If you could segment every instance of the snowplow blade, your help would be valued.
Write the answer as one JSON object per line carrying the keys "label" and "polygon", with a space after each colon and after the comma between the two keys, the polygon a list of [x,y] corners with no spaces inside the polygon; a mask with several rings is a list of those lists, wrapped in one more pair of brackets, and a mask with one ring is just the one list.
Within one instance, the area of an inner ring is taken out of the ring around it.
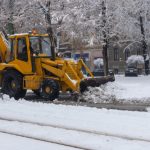
{"label": "snowplow blade", "polygon": [[115,81],[115,77],[113,76],[103,76],[105,77],[101,77],[95,78],[97,77],[93,78],[87,78],[81,81],[80,84],[80,92],[82,93],[88,90],[88,87],[100,87],[98,86],[108,83],[106,82],[111,82]]}

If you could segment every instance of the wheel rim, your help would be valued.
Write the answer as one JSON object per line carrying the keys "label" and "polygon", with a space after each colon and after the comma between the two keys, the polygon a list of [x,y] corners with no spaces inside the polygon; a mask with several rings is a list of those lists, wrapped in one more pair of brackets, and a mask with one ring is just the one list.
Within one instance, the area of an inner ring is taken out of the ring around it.
{"label": "wheel rim", "polygon": [[14,80],[12,80],[10,86],[11,84],[11,88],[14,90],[16,90],[16,86],[17,88],[16,83]]}
{"label": "wheel rim", "polygon": [[45,91],[48,95],[49,94],[52,92],[52,89],[48,86],[45,87]]}
{"label": "wheel rim", "polygon": [[49,79],[45,79],[47,80],[44,80],[40,88],[40,96],[46,100],[50,100],[51,101],[57,98],[58,98],[59,94],[59,87],[56,81]]}
{"label": "wheel rim", "polygon": [[9,90],[11,93],[11,94],[15,94],[13,93],[16,92],[18,87],[17,88],[17,84],[15,80],[11,79],[10,78],[8,86]]}

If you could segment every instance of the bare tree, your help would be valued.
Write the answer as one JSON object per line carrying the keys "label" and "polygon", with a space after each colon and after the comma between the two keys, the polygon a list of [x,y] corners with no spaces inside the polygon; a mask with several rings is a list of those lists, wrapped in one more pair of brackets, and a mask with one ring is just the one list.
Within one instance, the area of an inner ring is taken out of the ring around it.
{"label": "bare tree", "polygon": [[[45,4],[46,5],[42,4],[44,3],[38,2],[39,7],[42,11],[45,16],[45,20],[47,25],[47,32],[49,35],[49,36],[51,43],[52,57],[53,61],[55,58],[55,54],[56,40],[56,36],[54,34],[54,27],[53,29],[54,25],[52,23],[52,12],[54,11],[54,7],[53,9],[52,6],[51,0],[47,0]],[[61,26],[62,21],[62,17],[55,25],[57,28],[60,24]],[[64,8],[64,6],[62,2],[61,9],[62,11]],[[58,2],[57,4],[59,4]]]}
{"label": "bare tree", "polygon": [[102,26],[103,40],[103,53],[104,67],[104,75],[107,76],[108,74],[108,34],[106,26],[107,21],[106,8],[106,1],[104,0],[102,2],[102,23],[103,21],[101,28]]}

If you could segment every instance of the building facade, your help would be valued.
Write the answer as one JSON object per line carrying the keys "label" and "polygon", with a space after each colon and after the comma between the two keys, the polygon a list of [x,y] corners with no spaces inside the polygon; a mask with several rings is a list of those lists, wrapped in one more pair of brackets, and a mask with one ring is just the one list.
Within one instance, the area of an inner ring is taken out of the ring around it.
{"label": "building facade", "polygon": [[[121,74],[124,73],[126,66],[127,68],[126,60],[132,55],[140,55],[144,56],[143,55],[142,45],[139,43],[132,43],[131,41],[127,41],[125,42],[120,43],[122,44],[117,44],[113,45],[115,44],[109,46],[108,51],[109,68],[113,70],[116,74],[121,73]],[[144,65],[138,65],[137,68],[139,70],[139,74],[141,74],[142,73],[144,69]]]}
{"label": "building facade", "polygon": [[70,51],[68,50],[64,51],[64,57],[67,58],[73,58],[74,60],[78,60],[82,58],[83,60],[89,68],[93,71],[94,69],[94,60],[98,58],[102,58],[103,57],[102,54],[102,48],[100,47],[86,47],[85,49],[79,50],[74,50]]}

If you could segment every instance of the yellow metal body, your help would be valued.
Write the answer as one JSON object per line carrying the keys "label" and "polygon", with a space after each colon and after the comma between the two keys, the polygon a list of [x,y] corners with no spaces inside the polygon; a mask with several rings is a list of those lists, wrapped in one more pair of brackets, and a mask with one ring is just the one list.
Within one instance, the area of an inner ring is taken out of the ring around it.
{"label": "yellow metal body", "polygon": [[[47,33],[42,35],[38,34],[34,35],[30,34],[18,34],[10,36],[9,38],[14,40],[15,41],[14,48],[14,57],[12,61],[6,62],[7,58],[10,54],[9,53],[9,48],[8,43],[4,38],[4,37],[1,33],[0,35],[0,53],[2,61],[1,60],[0,67],[0,83],[2,82],[3,76],[3,72],[10,68],[16,70],[22,74],[24,78],[23,79],[23,88],[25,89],[29,89],[34,90],[39,89],[44,79],[50,79],[57,80],[60,86],[60,90],[64,92],[68,90],[77,91],[79,91],[79,87],[80,83],[84,78],[82,71],[81,70],[83,66],[89,74],[90,74],[92,78],[93,76],[91,72],[88,67],[84,64],[83,60],[79,60],[78,62],[74,62],[70,60],[65,60],[60,58],[56,58],[54,61],[49,58],[43,56],[47,56],[44,54],[40,54],[37,56],[32,56],[29,43],[30,45],[29,37],[39,36],[48,37]],[[17,40],[20,38],[25,38],[26,40],[27,50],[28,60],[26,61],[22,61],[18,59],[17,58],[17,51],[18,47]],[[33,59],[31,58],[34,58],[35,71],[34,72],[32,68],[33,63]]]}
{"label": "yellow metal body", "polygon": [[36,90],[38,86],[39,88],[40,86],[40,85],[42,81],[42,80],[41,76],[34,75],[26,76],[28,75],[24,76],[24,82],[23,83],[24,89],[29,89]]}
{"label": "yellow metal body", "polygon": [[5,38],[3,33],[1,31],[0,33],[0,52],[1,62],[5,62],[7,53],[8,46],[9,48],[8,42]]}

